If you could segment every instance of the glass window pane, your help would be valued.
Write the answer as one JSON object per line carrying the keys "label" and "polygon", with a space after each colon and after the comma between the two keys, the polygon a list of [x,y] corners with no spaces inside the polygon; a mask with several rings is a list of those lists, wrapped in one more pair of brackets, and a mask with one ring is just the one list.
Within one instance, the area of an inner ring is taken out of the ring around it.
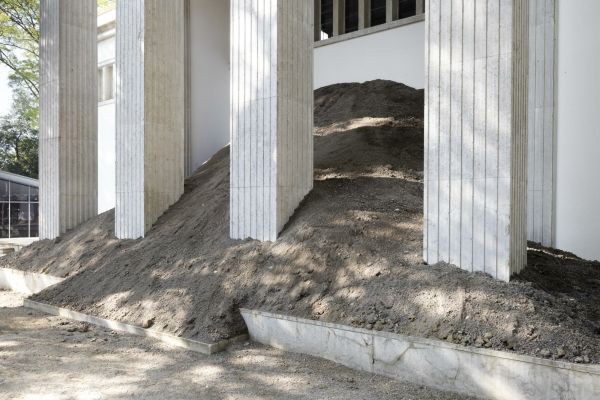
{"label": "glass window pane", "polygon": [[0,201],[9,201],[9,182],[5,180],[0,180]]}
{"label": "glass window pane", "polygon": [[322,0],[321,7],[321,38],[325,39],[329,38],[333,36],[333,0]]}
{"label": "glass window pane", "polygon": [[416,0],[399,0],[399,19],[407,18],[416,15]]}
{"label": "glass window pane", "polygon": [[345,0],[345,33],[353,32],[358,30],[359,7],[358,0]]}
{"label": "glass window pane", "polygon": [[12,182],[10,182],[10,201],[13,202],[28,201],[29,195],[29,186],[19,184]]}
{"label": "glass window pane", "polygon": [[33,237],[38,237],[39,235],[39,204],[35,203],[31,203],[30,206],[30,236]]}
{"label": "glass window pane", "polygon": [[34,202],[38,202],[39,200],[39,189],[34,187],[30,187],[30,201]]}
{"label": "glass window pane", "polygon": [[7,203],[0,203],[0,238],[8,238],[9,236],[9,204]]}
{"label": "glass window pane", "polygon": [[375,26],[386,23],[386,0],[371,0],[371,26]]}
{"label": "glass window pane", "polygon": [[29,203],[10,203],[10,238],[21,237],[29,237]]}

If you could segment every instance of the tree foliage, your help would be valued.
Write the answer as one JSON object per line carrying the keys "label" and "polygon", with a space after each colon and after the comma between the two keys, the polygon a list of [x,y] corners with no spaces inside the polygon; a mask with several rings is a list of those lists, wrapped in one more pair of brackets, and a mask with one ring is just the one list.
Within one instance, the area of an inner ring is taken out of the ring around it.
{"label": "tree foliage", "polygon": [[12,88],[25,90],[36,100],[39,96],[39,17],[40,11],[39,0],[0,0],[0,61],[10,69],[9,83]]}
{"label": "tree foliage", "polygon": [[31,122],[22,116],[16,113],[12,113],[0,119],[0,169],[9,172],[34,178],[38,178],[38,133],[37,129],[33,128]]}

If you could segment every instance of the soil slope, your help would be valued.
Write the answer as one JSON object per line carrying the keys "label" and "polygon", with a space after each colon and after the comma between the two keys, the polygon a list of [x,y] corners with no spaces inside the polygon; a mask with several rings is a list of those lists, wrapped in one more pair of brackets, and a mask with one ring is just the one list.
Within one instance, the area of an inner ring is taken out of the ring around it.
{"label": "soil slope", "polygon": [[386,331],[440,339],[470,345],[580,362],[600,363],[600,263],[585,261],[566,253],[533,245],[529,253],[530,267],[509,283],[499,282],[482,273],[468,273],[444,264],[426,266],[422,260],[423,138],[423,91],[388,81],[375,81],[362,84],[339,84],[315,91],[315,185],[274,244],[229,239],[229,148],[224,148],[187,180],[184,196],[158,220],[144,240],[124,241],[114,239],[114,212],[108,212],[64,235],[59,243],[45,240],[0,261],[1,266],[69,277],[66,281],[35,296],[35,300],[137,325],[152,319],[154,329],[202,341],[214,341],[243,333],[246,328],[237,309],[244,307]]}

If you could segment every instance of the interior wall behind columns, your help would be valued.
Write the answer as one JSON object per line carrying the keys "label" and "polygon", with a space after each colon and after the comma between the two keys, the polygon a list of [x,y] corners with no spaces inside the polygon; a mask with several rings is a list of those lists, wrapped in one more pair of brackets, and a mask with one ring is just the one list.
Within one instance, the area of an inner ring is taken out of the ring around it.
{"label": "interior wall behind columns", "polygon": [[600,2],[596,0],[582,0],[575,2],[568,0],[558,0],[556,17],[557,39],[556,149],[555,242],[556,247],[576,254],[581,257],[600,260],[600,214],[598,210],[600,202],[600,176],[598,172],[600,144],[600,45],[598,41],[600,37]]}
{"label": "interior wall behind columns", "polygon": [[229,111],[230,79],[230,0],[190,0],[190,44],[191,124],[191,173],[199,167],[220,149],[229,143],[230,116]]}

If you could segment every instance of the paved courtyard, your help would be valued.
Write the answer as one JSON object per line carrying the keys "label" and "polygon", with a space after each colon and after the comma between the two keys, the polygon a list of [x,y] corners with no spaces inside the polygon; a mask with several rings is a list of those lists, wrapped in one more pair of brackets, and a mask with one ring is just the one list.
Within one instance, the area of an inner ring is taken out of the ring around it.
{"label": "paved courtyard", "polygon": [[157,399],[465,399],[463,397],[352,370],[321,359],[288,353],[250,342],[234,345],[224,352],[210,357],[169,346],[155,340],[116,332],[27,309],[21,306],[23,296],[12,292],[0,291],[0,399],[113,399],[132,398]]}

